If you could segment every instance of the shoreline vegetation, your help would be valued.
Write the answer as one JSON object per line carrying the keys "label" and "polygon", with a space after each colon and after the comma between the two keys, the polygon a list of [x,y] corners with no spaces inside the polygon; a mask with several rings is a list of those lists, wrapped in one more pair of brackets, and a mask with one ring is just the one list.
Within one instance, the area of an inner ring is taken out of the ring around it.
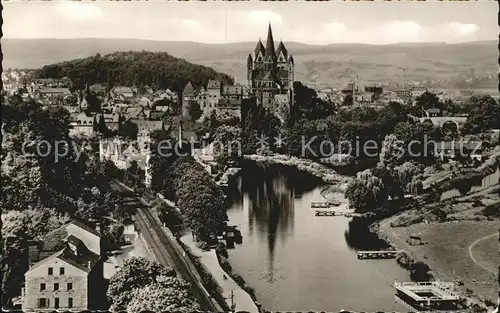
{"label": "shoreline vegetation", "polygon": [[[268,156],[256,155],[244,155],[245,159],[263,163],[278,164],[294,167],[298,170],[304,171],[322,180],[326,185],[321,192],[322,197],[329,201],[338,201],[334,194],[343,193],[350,179],[349,177],[339,175],[336,171],[324,165],[315,162],[311,160],[306,160],[284,155],[272,155]],[[453,173],[445,178],[430,185],[433,196],[428,198],[424,205],[435,203],[443,192],[457,188],[457,184],[462,183],[470,183],[476,179],[482,179],[494,173],[500,167],[500,151],[498,148],[480,167],[471,170],[463,171],[457,174]],[[436,280],[443,276],[433,268],[426,263],[432,264],[432,262],[424,262],[428,257],[424,255],[421,257],[411,252],[401,252],[396,259],[397,264],[410,272],[411,277],[420,280]],[[402,250],[405,248],[403,244],[399,244],[392,240],[389,229],[379,227],[380,224],[391,220],[400,214],[397,213],[388,217],[370,218],[371,222],[369,228],[370,231],[393,248]],[[460,290],[460,293],[463,297],[459,304],[462,307],[471,309],[475,312],[486,312],[485,306],[493,306],[491,300],[483,299],[477,295],[472,293],[471,289],[467,288],[466,291]],[[413,204],[408,211],[420,210]],[[417,224],[423,222],[413,221]],[[394,225],[388,225],[390,229]],[[482,188],[481,191],[489,188]],[[447,201],[453,201],[453,198]],[[227,258],[226,261],[230,267]]]}
{"label": "shoreline vegetation", "polygon": [[345,185],[351,178],[339,174],[333,169],[327,166],[311,160],[281,154],[277,154],[266,156],[254,154],[249,155],[245,155],[244,158],[251,161],[273,164],[279,164],[287,166],[294,167],[299,170],[304,171],[322,180],[326,184],[332,185],[335,184]]}

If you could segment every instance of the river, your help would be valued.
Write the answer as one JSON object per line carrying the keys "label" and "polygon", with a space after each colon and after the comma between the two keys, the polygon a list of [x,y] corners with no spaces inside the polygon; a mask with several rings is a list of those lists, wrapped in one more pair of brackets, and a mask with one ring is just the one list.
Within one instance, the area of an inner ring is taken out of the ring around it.
{"label": "river", "polygon": [[[231,207],[228,211],[230,224],[238,225],[242,233],[243,243],[228,251],[229,259],[234,272],[242,276],[249,286],[255,289],[257,299],[266,310],[315,311],[338,311],[342,309],[348,309],[356,311],[407,311],[408,309],[395,299],[393,286],[394,280],[410,282],[409,273],[397,265],[396,260],[357,260],[356,250],[381,249],[386,245],[369,233],[364,222],[360,219],[353,219],[342,217],[315,217],[314,212],[310,207],[310,202],[325,200],[321,195],[322,183],[302,172],[287,167],[275,165],[265,167],[246,161],[230,192]],[[339,200],[344,198],[339,194]]]}

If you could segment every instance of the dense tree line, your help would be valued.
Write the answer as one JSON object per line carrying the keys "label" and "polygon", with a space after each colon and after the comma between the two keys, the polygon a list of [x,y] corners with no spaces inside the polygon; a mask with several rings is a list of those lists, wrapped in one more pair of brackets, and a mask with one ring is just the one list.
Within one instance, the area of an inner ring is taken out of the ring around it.
{"label": "dense tree line", "polygon": [[[9,304],[10,299],[20,293],[23,277],[28,265],[19,261],[25,250],[27,241],[41,236],[75,218],[89,222],[100,222],[106,246],[111,247],[119,243],[121,235],[119,227],[114,227],[130,216],[130,212],[125,211],[120,204],[119,197],[109,189],[109,181],[120,174],[112,162],[100,162],[97,155],[82,148],[82,142],[69,138],[69,125],[68,112],[63,109],[44,110],[37,103],[30,101],[4,105],[2,117],[2,133],[3,137],[1,159],[2,196],[0,200],[3,215],[2,233],[6,234],[5,240],[9,240],[9,244],[5,244],[2,268],[3,278],[2,291],[4,304]],[[97,142],[90,145],[95,147],[99,146]],[[57,141],[59,152],[55,151]]]}
{"label": "dense tree line", "polygon": [[171,157],[162,156],[157,154],[153,154],[150,160],[152,180],[151,188],[155,191],[162,192],[166,198],[174,200],[177,204],[197,240],[206,241],[222,227],[227,220],[226,205],[223,194],[219,187],[215,184],[212,178],[199,163],[196,162],[192,156],[180,156],[183,152],[177,154],[173,152]]}
{"label": "dense tree line", "polygon": [[117,52],[103,56],[98,53],[94,56],[45,66],[35,72],[35,76],[41,78],[56,78],[69,77],[73,82],[73,86],[82,89],[86,84],[101,83],[107,84],[109,88],[120,85],[142,87],[147,85],[157,90],[169,88],[180,93],[190,80],[194,87],[206,86],[209,79],[220,79],[225,82],[234,82],[233,78],[218,72],[211,68],[190,63],[183,59],[177,58],[163,52],[127,51],[129,52]]}

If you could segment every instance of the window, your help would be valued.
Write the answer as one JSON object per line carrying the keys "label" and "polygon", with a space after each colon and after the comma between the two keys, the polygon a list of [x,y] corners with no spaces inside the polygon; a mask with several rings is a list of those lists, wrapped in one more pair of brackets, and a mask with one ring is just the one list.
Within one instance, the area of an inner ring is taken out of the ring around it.
{"label": "window", "polygon": [[60,275],[64,275],[65,273],[65,268],[64,267],[60,267]]}
{"label": "window", "polygon": [[48,275],[53,275],[53,269],[54,268],[50,267],[48,269]]}
{"label": "window", "polygon": [[58,291],[59,289],[59,283],[54,283],[54,291]]}
{"label": "window", "polygon": [[44,308],[48,307],[48,302],[46,298],[39,298],[38,301],[38,307],[40,308]]}
{"label": "window", "polygon": [[54,306],[56,309],[59,308],[59,298],[55,298],[54,300],[55,300]]}
{"label": "window", "polygon": [[73,298],[69,297],[71,298],[68,298],[68,308],[72,308],[73,306]]}
{"label": "window", "polygon": [[45,283],[41,283],[40,286],[40,291],[42,291],[46,290],[46,284]]}
{"label": "window", "polygon": [[69,290],[73,290],[73,286],[72,283],[67,283],[67,288],[68,292]]}

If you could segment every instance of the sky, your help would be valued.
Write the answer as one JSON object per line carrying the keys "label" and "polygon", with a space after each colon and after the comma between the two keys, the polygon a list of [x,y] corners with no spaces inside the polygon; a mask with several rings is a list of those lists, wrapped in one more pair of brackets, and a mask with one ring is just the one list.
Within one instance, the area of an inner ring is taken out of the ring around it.
{"label": "sky", "polygon": [[210,43],[244,42],[255,41],[260,37],[265,40],[268,22],[272,23],[274,39],[312,44],[352,43],[385,44],[404,42],[444,42],[451,43],[498,39],[498,4],[494,1],[428,2],[305,2],[301,1],[285,2],[237,1],[225,2],[214,1],[200,2],[189,1],[183,2],[145,2],[101,1],[92,2],[56,1],[42,1],[3,2],[4,38],[128,38],[167,41],[190,41]]}

